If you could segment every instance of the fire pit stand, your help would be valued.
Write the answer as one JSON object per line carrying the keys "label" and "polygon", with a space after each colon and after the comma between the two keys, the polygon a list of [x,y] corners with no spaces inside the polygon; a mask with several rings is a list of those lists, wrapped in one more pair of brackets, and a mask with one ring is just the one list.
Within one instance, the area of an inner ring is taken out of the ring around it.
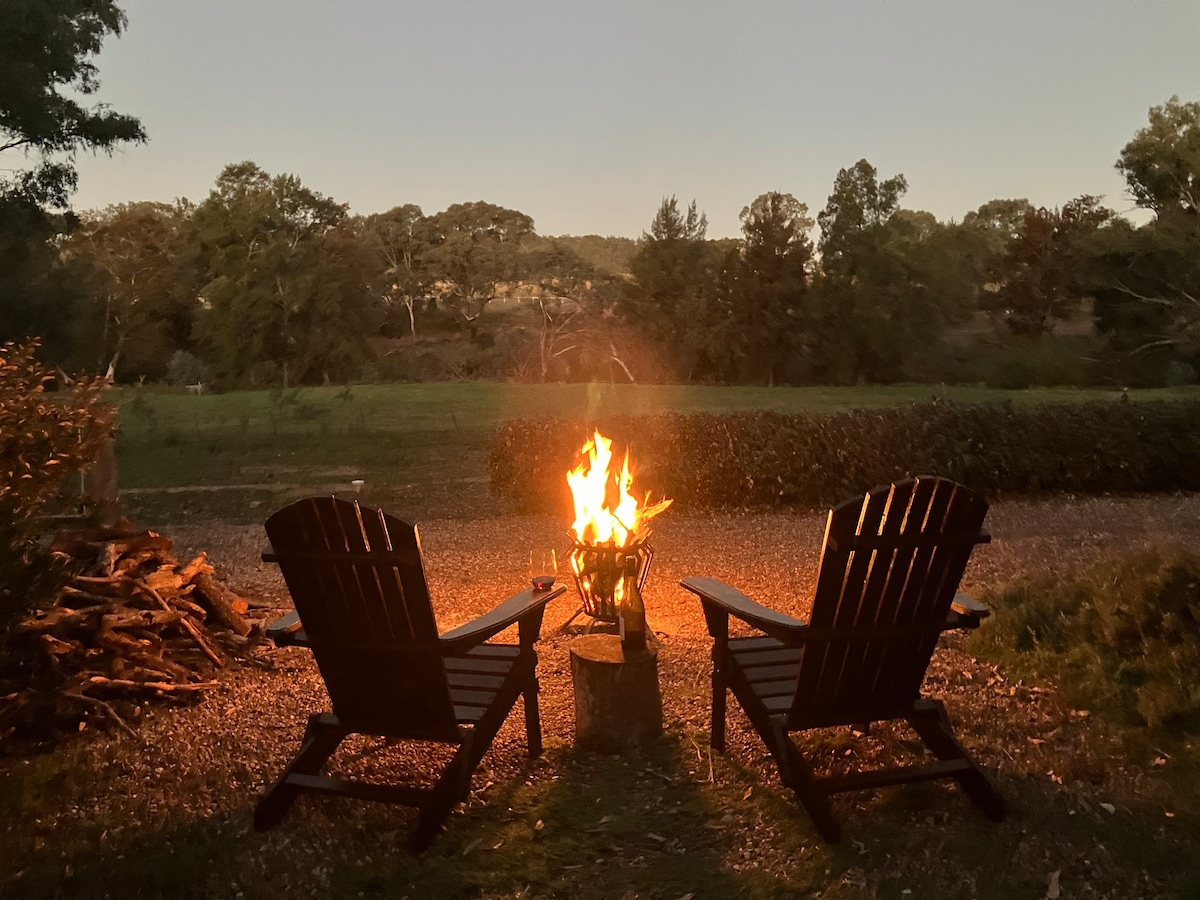
{"label": "fire pit stand", "polygon": [[570,568],[583,604],[581,610],[571,617],[567,625],[581,612],[594,619],[614,624],[620,619],[615,598],[616,585],[624,575],[625,558],[632,555],[638,559],[638,589],[643,590],[654,552],[643,539],[622,547],[610,545],[592,545],[575,540],[568,556]]}

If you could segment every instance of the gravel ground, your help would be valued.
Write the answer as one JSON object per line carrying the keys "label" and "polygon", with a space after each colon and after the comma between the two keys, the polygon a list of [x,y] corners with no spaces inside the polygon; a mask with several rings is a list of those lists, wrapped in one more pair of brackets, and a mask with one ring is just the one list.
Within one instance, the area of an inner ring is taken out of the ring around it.
{"label": "gravel ground", "polygon": [[[282,826],[261,839],[248,836],[248,809],[294,751],[307,713],[327,708],[328,699],[308,653],[293,649],[261,651],[256,664],[224,672],[222,688],[196,706],[146,711],[136,753],[120,733],[107,734],[83,751],[94,765],[105,765],[111,788],[50,819],[8,824],[51,840],[53,830],[70,822],[101,849],[120,845],[123,829],[177,822],[181,812],[218,828],[236,828],[257,850],[238,858],[236,870],[206,873],[210,895],[242,896],[246,885],[270,885],[269,896],[328,896],[330,872],[341,865],[375,866],[401,842],[412,819],[369,804],[301,804]],[[802,617],[807,613],[824,527],[824,513],[691,514],[673,508],[656,521],[652,543],[656,552],[645,593],[648,621],[661,643],[659,666],[666,724],[696,750],[682,777],[712,778],[707,756],[709,648],[697,600],[677,585],[682,576],[703,574],[722,578],[769,605]],[[1171,541],[1200,547],[1200,495],[1145,497],[1062,497],[994,503],[987,522],[994,541],[976,550],[962,587],[969,592],[1000,585],[1022,572],[1080,568],[1103,554]],[[1056,708],[1051,686],[1019,688],[964,651],[961,637],[950,636],[930,667],[929,689],[945,696],[962,738],[984,765],[1010,776],[1076,780],[1100,797],[1104,780],[1138,776],[1121,770],[1083,771],[1096,763],[1054,757],[1054,741],[1069,743],[1083,729],[1103,741],[1102,727]],[[568,547],[563,523],[548,516],[427,520],[419,527],[439,626],[444,632],[479,615],[526,583],[530,547]],[[450,825],[488,805],[505,804],[510,782],[528,785],[570,776],[567,751],[573,746],[573,704],[568,649],[572,635],[561,629],[578,607],[573,591],[549,605],[539,646],[542,716],[548,756],[532,764],[525,758],[519,703],[475,777],[472,799]],[[258,561],[265,537],[261,527],[196,522],[168,530],[180,559],[203,548],[225,582],[247,597],[264,620],[291,606],[276,569]],[[789,812],[774,821],[759,814],[722,818],[721,867],[785,878],[799,862],[773,850],[776,829],[797,826]],[[361,740],[338,753],[340,767],[385,778],[390,766],[430,768],[430,755],[387,750]],[[729,755],[749,770],[749,780],[776,792],[769,759],[738,713],[731,716]],[[1141,871],[1127,871],[1114,861],[1109,876],[1121,896],[1159,896]],[[1046,834],[1018,839],[1018,852],[1040,853]],[[852,824],[872,807],[848,800],[841,808]],[[606,896],[590,885],[586,868],[577,877],[581,896]],[[26,861],[9,860],[11,876],[36,857],[39,837]],[[841,866],[841,883],[857,885],[855,869]],[[969,817],[964,805],[937,816]],[[1103,873],[1104,859],[1087,859],[1088,868]],[[883,875],[869,872],[861,878],[867,888]],[[835,896],[876,896],[868,888]],[[7,762],[10,775],[29,762]],[[897,873],[913,861],[892,860]]]}

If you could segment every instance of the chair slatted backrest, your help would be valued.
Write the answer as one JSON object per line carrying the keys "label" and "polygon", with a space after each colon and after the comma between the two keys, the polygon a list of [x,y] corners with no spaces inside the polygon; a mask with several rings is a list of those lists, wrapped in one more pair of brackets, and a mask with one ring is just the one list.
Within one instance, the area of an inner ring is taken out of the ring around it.
{"label": "chair slatted backrest", "polygon": [[793,717],[798,721],[815,710],[883,710],[899,707],[918,698],[922,681],[974,545],[979,542],[988,505],[982,497],[949,480],[924,476],[873,489],[860,500],[851,500],[830,511],[810,624],[814,637],[806,641],[793,706]]}
{"label": "chair slatted backrest", "polygon": [[457,740],[458,734],[435,620],[422,563],[419,536],[416,526],[354,501],[317,497],[298,501],[272,515],[264,526],[331,698],[335,714],[355,730],[422,739]]}

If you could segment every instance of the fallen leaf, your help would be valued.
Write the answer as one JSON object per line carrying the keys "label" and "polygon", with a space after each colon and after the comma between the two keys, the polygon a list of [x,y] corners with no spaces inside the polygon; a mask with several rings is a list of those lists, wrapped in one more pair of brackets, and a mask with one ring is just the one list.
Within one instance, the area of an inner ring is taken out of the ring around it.
{"label": "fallen leaf", "polygon": [[1100,807],[1110,814],[1115,814],[1116,808],[1113,804],[1105,802],[1100,802]]}
{"label": "fallen leaf", "polygon": [[1061,897],[1060,882],[1060,870],[1054,870],[1049,875],[1048,885],[1044,900],[1057,900]]}
{"label": "fallen leaf", "polygon": [[743,795],[742,799],[743,801],[747,800],[751,797],[753,790],[753,786],[749,786],[746,790]]}

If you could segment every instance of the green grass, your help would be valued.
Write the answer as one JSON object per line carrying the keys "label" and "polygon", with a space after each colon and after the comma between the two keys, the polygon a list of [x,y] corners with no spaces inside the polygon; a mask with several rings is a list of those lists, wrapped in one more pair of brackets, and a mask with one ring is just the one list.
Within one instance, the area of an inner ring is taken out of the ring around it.
{"label": "green grass", "polygon": [[[126,502],[155,522],[200,514],[237,519],[258,517],[257,506],[284,490],[347,490],[352,479],[362,478],[376,501],[418,493],[434,510],[463,511],[463,496],[486,496],[487,443],[496,425],[507,418],[576,416],[582,421],[603,414],[752,410],[823,413],[936,400],[967,403],[1007,400],[1020,403],[1069,403],[1116,399],[1120,392],[1055,389],[1008,391],[966,386],[909,385],[855,388],[795,388],[564,384],[530,385],[487,382],[332,387],[194,395],[125,388],[114,392],[121,411],[118,439],[119,478],[122,491],[207,486],[208,492],[189,491],[185,496],[127,494]],[[1131,399],[1185,399],[1200,396],[1200,387],[1129,392]]]}

